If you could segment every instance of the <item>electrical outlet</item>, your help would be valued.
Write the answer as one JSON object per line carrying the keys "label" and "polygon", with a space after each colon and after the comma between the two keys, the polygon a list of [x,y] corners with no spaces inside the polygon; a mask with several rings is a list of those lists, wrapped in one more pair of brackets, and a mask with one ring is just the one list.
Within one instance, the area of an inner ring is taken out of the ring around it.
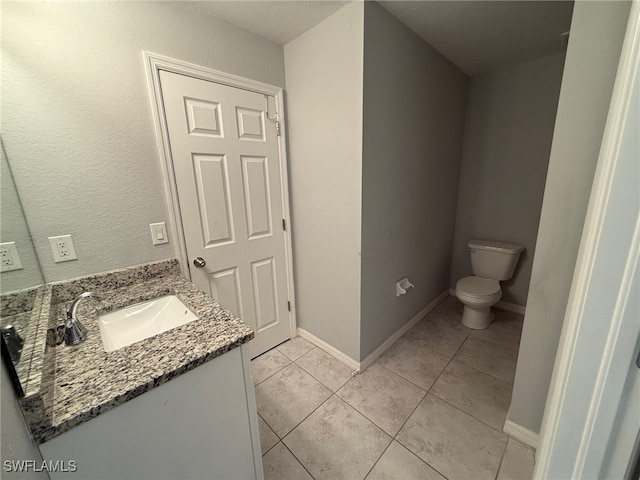
{"label": "electrical outlet", "polygon": [[3,243],[0,243],[0,271],[3,272],[9,271],[18,270],[23,268],[21,262],[15,243],[16,242],[7,242]]}
{"label": "electrical outlet", "polygon": [[70,252],[68,244],[69,243],[65,240],[57,240],[56,243],[59,256],[63,258],[68,257],[70,256]]}
{"label": "electrical outlet", "polygon": [[55,262],[58,263],[77,259],[77,256],[71,235],[64,235],[62,236],[48,237]]}
{"label": "electrical outlet", "polygon": [[13,259],[11,253],[8,249],[2,249],[0,251],[1,265],[4,266],[10,266],[14,265]]}

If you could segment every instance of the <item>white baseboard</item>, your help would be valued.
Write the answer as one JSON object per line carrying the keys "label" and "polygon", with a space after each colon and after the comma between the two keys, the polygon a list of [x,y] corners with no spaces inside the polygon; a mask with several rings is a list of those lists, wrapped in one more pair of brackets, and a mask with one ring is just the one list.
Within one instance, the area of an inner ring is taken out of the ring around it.
{"label": "white baseboard", "polygon": [[503,432],[517,440],[537,450],[539,439],[539,434],[530,430],[507,419],[505,422],[503,429]]}
{"label": "white baseboard", "polygon": [[394,343],[442,301],[449,296],[446,290],[413,317],[387,339],[361,362],[359,362],[307,331],[299,327],[297,329],[297,334],[303,338],[347,365],[354,370],[354,374],[362,372],[378,358]]}
{"label": "white baseboard", "polygon": [[334,357],[342,362],[354,370],[354,373],[359,373],[360,369],[360,363],[314,335],[303,329],[298,326],[297,331],[298,335]]}
{"label": "white baseboard", "polygon": [[364,371],[367,368],[401,337],[431,311],[442,301],[450,295],[446,289],[435,299],[413,317],[395,332],[360,363],[360,371]]}
{"label": "white baseboard", "polygon": [[527,307],[519,305],[501,301],[494,306],[497,308],[507,311],[524,315]]}
{"label": "white baseboard", "polygon": [[[512,312],[524,315],[527,307],[503,301],[499,301],[495,306],[495,307],[503,310]],[[455,296],[455,289],[450,287],[449,292],[450,296]]]}

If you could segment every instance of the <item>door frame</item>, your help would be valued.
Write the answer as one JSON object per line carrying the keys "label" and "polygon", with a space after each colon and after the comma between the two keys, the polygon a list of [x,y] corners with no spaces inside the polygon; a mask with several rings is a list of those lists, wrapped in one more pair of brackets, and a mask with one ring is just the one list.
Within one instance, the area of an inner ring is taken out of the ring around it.
{"label": "door frame", "polygon": [[[609,203],[614,194],[636,187],[634,179],[615,174],[625,154],[624,142],[637,141],[623,136],[627,127],[633,92],[639,88],[640,48],[640,4],[636,1],[632,5],[606,124],[581,242],[542,425],[534,478],[581,478],[594,476],[604,465],[609,440],[619,434],[616,418],[629,372],[636,369],[637,341],[640,329],[635,316],[626,311],[631,294],[630,290],[640,255],[640,221],[638,205],[630,205],[623,216]],[[630,225],[628,217],[634,217],[633,228],[619,228],[620,225]],[[604,285],[613,285],[618,288],[614,295]],[[610,450],[609,454],[624,455],[621,451]]]}
{"label": "door frame", "polygon": [[274,97],[276,106],[276,119],[279,123],[278,145],[283,214],[287,227],[284,232],[287,293],[291,307],[289,312],[289,324],[291,339],[296,335],[296,317],[291,224],[288,166],[286,133],[283,92],[282,88],[151,52],[142,51],[145,72],[152,113],[158,152],[161,161],[163,182],[168,210],[171,235],[176,242],[175,252],[185,277],[191,281],[191,272],[188,258],[176,183],[173,161],[170,146],[168,128],[164,112],[160,82],[160,70],[166,71]]}

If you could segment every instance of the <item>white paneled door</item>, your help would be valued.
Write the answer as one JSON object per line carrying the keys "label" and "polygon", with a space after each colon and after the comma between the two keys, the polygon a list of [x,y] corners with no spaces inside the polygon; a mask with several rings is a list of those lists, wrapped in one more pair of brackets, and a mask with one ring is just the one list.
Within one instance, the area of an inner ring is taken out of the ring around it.
{"label": "white paneled door", "polygon": [[187,253],[193,282],[234,313],[254,329],[256,338],[250,343],[252,358],[290,338],[283,202],[277,130],[267,111],[269,98],[262,94],[170,72],[160,71],[161,87]]}

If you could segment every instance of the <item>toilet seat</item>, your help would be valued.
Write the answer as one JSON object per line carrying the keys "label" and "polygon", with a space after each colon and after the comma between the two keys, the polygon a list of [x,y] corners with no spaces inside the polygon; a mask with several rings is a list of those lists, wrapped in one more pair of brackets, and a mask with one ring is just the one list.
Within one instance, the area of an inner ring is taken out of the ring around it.
{"label": "toilet seat", "polygon": [[461,278],[457,283],[455,292],[460,301],[467,305],[484,306],[491,306],[498,302],[502,296],[502,292],[498,281],[475,276]]}
{"label": "toilet seat", "polygon": [[500,292],[501,288],[498,280],[488,279],[476,276],[468,276],[459,280],[456,285],[456,289],[466,296],[473,297],[480,299],[485,297],[492,296]]}

